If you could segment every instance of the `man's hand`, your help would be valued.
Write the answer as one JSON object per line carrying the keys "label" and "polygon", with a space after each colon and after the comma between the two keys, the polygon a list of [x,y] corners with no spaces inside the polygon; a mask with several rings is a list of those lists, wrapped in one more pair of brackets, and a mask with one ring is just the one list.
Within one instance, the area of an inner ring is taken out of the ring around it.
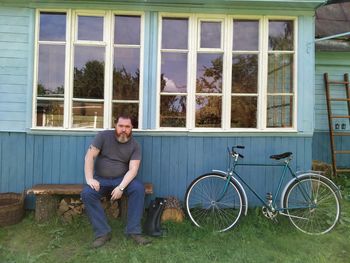
{"label": "man's hand", "polygon": [[119,186],[115,187],[111,194],[111,200],[117,200],[121,198],[123,193],[124,192],[120,190]]}
{"label": "man's hand", "polygon": [[87,179],[87,183],[90,187],[96,191],[99,191],[100,187],[100,184],[97,180],[93,179]]}

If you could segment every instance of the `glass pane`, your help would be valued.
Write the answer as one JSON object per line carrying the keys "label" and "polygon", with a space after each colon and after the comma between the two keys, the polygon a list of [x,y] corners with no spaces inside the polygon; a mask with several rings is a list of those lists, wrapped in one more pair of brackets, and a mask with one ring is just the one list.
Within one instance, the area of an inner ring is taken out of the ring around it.
{"label": "glass pane", "polygon": [[233,55],[232,62],[232,93],[257,93],[258,81],[258,55]]}
{"label": "glass pane", "polygon": [[140,56],[140,52],[138,48],[115,48],[114,57],[113,82],[113,99],[124,100],[139,100],[139,74]]}
{"label": "glass pane", "polygon": [[39,45],[39,56],[38,75],[38,79],[37,96],[44,97],[44,96],[51,97],[63,97],[64,95],[65,66],[65,46],[53,45]]}
{"label": "glass pane", "polygon": [[73,102],[73,128],[102,128],[103,126],[103,103],[85,102]]}
{"label": "glass pane", "polygon": [[161,96],[161,100],[160,105],[161,103],[160,114],[160,126],[163,127],[186,127],[186,96]]}
{"label": "glass pane", "polygon": [[251,51],[258,50],[259,46],[259,21],[255,20],[251,21],[247,20],[234,20],[233,27],[233,50],[249,50]]}
{"label": "glass pane", "polygon": [[257,126],[257,97],[242,97],[238,96],[240,97],[232,97],[231,102],[232,107],[231,108],[231,127],[234,128],[256,128]]}
{"label": "glass pane", "polygon": [[196,96],[196,118],[195,123],[196,127],[211,127],[220,128],[221,126],[222,103],[222,99],[221,96]]}
{"label": "glass pane", "polygon": [[116,44],[120,44],[139,45],[140,43],[140,36],[141,20],[140,16],[115,16],[114,42]]}
{"label": "glass pane", "polygon": [[84,40],[99,41],[103,41],[103,17],[91,16],[79,16],[78,19],[78,40]]}
{"label": "glass pane", "polygon": [[42,127],[62,127],[63,125],[64,105],[63,101],[39,100],[37,102],[37,108],[36,112],[37,116],[37,121],[36,125]]}
{"label": "glass pane", "polygon": [[77,46],[75,49],[74,72],[74,98],[85,98],[102,99],[104,96],[104,54],[105,52],[104,47],[89,47]]}
{"label": "glass pane", "polygon": [[221,22],[201,22],[201,28],[200,43],[200,47],[203,48],[221,48]]}
{"label": "glass pane", "polygon": [[268,93],[293,93],[293,54],[269,54],[268,59]]}
{"label": "glass pane", "polygon": [[186,18],[163,18],[162,23],[162,48],[165,49],[187,49],[188,45],[188,19]]}
{"label": "glass pane", "polygon": [[66,13],[51,13],[41,12],[40,15],[40,27],[39,40],[42,41],[65,41],[66,39]]}
{"label": "glass pane", "polygon": [[292,127],[293,119],[293,96],[279,96],[275,95],[277,96],[268,96],[267,107],[267,127]]}
{"label": "glass pane", "polygon": [[[112,108],[112,113],[114,117],[113,119],[122,114],[122,115],[126,115],[131,116],[132,120],[133,128],[139,128],[138,118],[139,114],[139,104],[137,103],[113,103]],[[114,127],[114,126],[113,122],[111,125],[113,125],[110,127]]]}
{"label": "glass pane", "polygon": [[294,28],[293,21],[270,21],[269,24],[269,50],[293,50],[293,36]]}
{"label": "glass pane", "polygon": [[186,93],[187,91],[187,54],[181,53],[162,53],[161,66],[161,92],[165,92]]}
{"label": "glass pane", "polygon": [[197,54],[197,67],[196,90],[197,92],[214,93],[222,93],[222,76],[223,62],[222,55],[214,54]]}

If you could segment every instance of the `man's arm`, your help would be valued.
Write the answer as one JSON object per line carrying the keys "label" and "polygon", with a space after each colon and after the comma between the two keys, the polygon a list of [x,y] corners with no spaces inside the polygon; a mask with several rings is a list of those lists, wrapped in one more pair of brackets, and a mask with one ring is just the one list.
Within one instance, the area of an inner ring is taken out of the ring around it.
{"label": "man's arm", "polygon": [[126,188],[131,181],[136,177],[140,164],[141,161],[139,160],[131,160],[129,163],[129,168],[128,172],[125,175],[121,183],[112,191],[111,195],[111,199],[113,200],[120,199],[123,193],[124,192],[119,189],[122,188]]}
{"label": "man's arm", "polygon": [[98,181],[93,178],[94,170],[94,162],[100,151],[99,149],[92,145],[90,145],[85,156],[85,166],[84,164],[85,177],[87,184],[93,189],[97,191],[99,191],[100,186]]}

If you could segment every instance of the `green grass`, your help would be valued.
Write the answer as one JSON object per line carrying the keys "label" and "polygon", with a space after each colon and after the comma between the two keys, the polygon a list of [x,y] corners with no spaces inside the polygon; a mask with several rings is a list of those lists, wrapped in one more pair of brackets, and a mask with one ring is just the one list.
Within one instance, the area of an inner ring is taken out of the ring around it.
{"label": "green grass", "polygon": [[301,233],[292,226],[288,219],[282,216],[278,217],[279,222],[275,223],[263,217],[259,209],[250,210],[248,216],[244,218],[236,228],[224,233],[212,233],[196,228],[187,219],[182,223],[168,223],[163,225],[168,230],[164,237],[154,238],[151,245],[144,247],[137,246],[123,235],[123,225],[120,220],[110,220],[113,230],[113,239],[103,247],[98,249],[91,249],[92,231],[86,217],[82,216],[69,224],[64,224],[57,219],[45,224],[37,224],[34,219],[33,212],[28,213],[21,223],[0,229],[0,263],[15,262],[85,262],[129,262],[133,263],[140,262],[201,262],[255,262],[313,262],[317,263],[328,262],[349,262],[350,256],[350,201],[343,200],[343,206],[342,221],[331,233],[320,236],[312,236]]}

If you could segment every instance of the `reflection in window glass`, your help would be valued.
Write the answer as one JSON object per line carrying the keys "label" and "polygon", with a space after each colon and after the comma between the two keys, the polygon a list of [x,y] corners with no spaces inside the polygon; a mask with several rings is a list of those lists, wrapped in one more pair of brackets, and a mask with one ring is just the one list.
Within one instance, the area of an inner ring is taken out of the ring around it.
{"label": "reflection in window glass", "polygon": [[[139,112],[139,104],[137,103],[132,103],[128,102],[130,103],[113,103],[112,107],[112,111],[113,119],[120,115],[126,115],[131,116],[132,120],[133,128],[137,129],[138,128],[139,128],[138,118]],[[114,123],[112,123],[112,127],[114,127]]]}
{"label": "reflection in window glass", "polygon": [[78,16],[78,40],[102,41],[103,41],[103,17],[91,16]]}
{"label": "reflection in window glass", "polygon": [[37,104],[36,115],[37,121],[36,125],[42,127],[58,127],[63,126],[64,105],[63,101],[41,100],[37,100]]}
{"label": "reflection in window glass", "polygon": [[63,97],[64,93],[65,67],[65,46],[59,45],[40,45],[39,48],[38,81],[37,96],[41,97],[45,96],[50,97]]}
{"label": "reflection in window glass", "polygon": [[187,53],[170,53],[162,53],[161,70],[161,92],[187,93]]}
{"label": "reflection in window glass", "polygon": [[268,93],[293,93],[293,54],[269,54],[268,59]]}
{"label": "reflection in window glass", "polygon": [[40,15],[40,23],[39,40],[42,41],[65,41],[66,39],[66,13],[55,13],[41,12]]}
{"label": "reflection in window glass", "polygon": [[267,127],[292,127],[293,119],[293,96],[288,96],[270,95],[268,96],[267,97]]}
{"label": "reflection in window glass", "polygon": [[246,20],[234,20],[233,25],[233,50],[247,50],[251,51],[258,50],[259,44],[259,21],[253,20],[254,21]]}
{"label": "reflection in window glass", "polygon": [[104,51],[105,53],[104,47],[94,47],[76,46],[75,50],[74,71],[74,98],[79,98],[102,99],[104,96]]}
{"label": "reflection in window glass", "polygon": [[294,26],[293,21],[269,21],[269,50],[293,50],[293,38]]}
{"label": "reflection in window glass", "polygon": [[162,48],[165,49],[187,49],[188,45],[188,19],[186,18],[163,18],[162,23]]}
{"label": "reflection in window glass", "polygon": [[223,63],[223,59],[221,54],[197,54],[197,67],[196,90],[197,92],[214,93],[222,93],[222,77]]}
{"label": "reflection in window glass", "polygon": [[103,103],[85,102],[79,102],[75,101],[74,103],[73,101],[73,128],[102,128],[103,126]]}
{"label": "reflection in window glass", "polygon": [[232,93],[257,93],[258,79],[258,55],[233,55],[232,62]]}
{"label": "reflection in window glass", "polygon": [[140,43],[140,30],[141,22],[140,24],[141,19],[140,16],[125,16],[117,15],[119,16],[115,16],[114,43],[116,44],[120,44],[139,45]]}
{"label": "reflection in window glass", "polygon": [[196,127],[215,128],[219,128],[221,127],[222,105],[222,100],[221,96],[196,96],[196,106],[195,123]]}
{"label": "reflection in window glass", "polygon": [[139,73],[140,57],[140,53],[139,49],[131,48],[115,48],[114,57],[113,82],[113,99],[131,99],[138,100],[139,96]]}
{"label": "reflection in window glass", "polygon": [[247,96],[235,96],[237,97],[232,97],[231,102],[232,107],[231,110],[231,128],[256,128],[257,126],[257,97]]}
{"label": "reflection in window glass", "polygon": [[200,39],[200,47],[203,48],[221,48],[221,22],[209,22],[205,21],[207,22],[201,22]]}
{"label": "reflection in window glass", "polygon": [[185,127],[186,125],[186,96],[171,96],[165,95],[167,96],[161,96],[160,109],[160,126],[163,127]]}

